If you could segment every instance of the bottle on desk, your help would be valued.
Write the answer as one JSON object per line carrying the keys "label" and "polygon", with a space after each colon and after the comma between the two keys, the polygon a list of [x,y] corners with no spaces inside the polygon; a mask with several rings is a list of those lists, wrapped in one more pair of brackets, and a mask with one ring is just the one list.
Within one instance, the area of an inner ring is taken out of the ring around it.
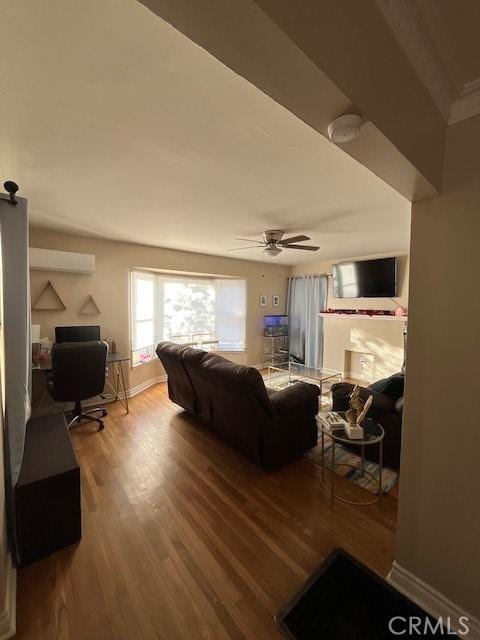
{"label": "bottle on desk", "polygon": [[118,353],[117,352],[117,348],[116,341],[112,339],[111,346],[110,350],[112,354]]}

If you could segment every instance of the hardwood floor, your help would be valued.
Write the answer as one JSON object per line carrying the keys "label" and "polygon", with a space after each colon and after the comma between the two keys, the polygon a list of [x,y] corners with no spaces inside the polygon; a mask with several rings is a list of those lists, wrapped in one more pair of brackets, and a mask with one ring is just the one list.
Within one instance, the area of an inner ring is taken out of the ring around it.
{"label": "hardwood floor", "polygon": [[[320,487],[320,467],[305,458],[269,475],[224,446],[167,399],[165,384],[157,385],[132,399],[128,417],[118,403],[110,405],[105,431],[97,433],[89,423],[71,432],[82,470],[83,496],[83,538],[80,543],[18,572],[17,640],[56,640],[245,639],[260,640],[280,637],[273,624],[273,615],[288,601],[334,546],[341,546],[382,575],[386,575],[393,559],[397,500],[387,495],[380,511],[378,507],[358,508],[338,503],[333,506]],[[363,491],[342,480],[346,492],[357,495]]]}

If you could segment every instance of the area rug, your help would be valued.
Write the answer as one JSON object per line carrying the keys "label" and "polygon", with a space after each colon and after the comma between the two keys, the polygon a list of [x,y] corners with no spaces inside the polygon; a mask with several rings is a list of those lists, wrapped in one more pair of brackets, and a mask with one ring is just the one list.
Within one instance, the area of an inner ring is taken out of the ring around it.
{"label": "area rug", "polygon": [[421,638],[434,638],[442,636],[446,631],[431,616],[358,561],[341,549],[335,549],[308,581],[300,592],[275,618],[276,626],[286,638],[298,640],[382,640],[401,637],[412,637],[408,632],[408,620],[418,620],[422,631]]}
{"label": "area rug", "polygon": [[[336,468],[335,473],[349,479],[352,483],[373,493],[378,495],[378,481],[372,478],[378,478],[379,468],[377,463],[366,460],[365,465],[366,474],[362,475],[361,469],[354,469],[348,466],[337,466],[341,464],[348,464],[357,467],[361,467],[361,457],[348,449],[337,443],[335,447],[335,458]],[[382,494],[386,494],[390,492],[394,486],[398,483],[399,475],[397,471],[384,466],[382,474]],[[305,455],[317,464],[321,465],[321,444],[311,450]],[[325,459],[327,468],[330,468],[331,460],[331,454],[332,440],[327,436],[325,436]],[[319,432],[319,443],[321,437]]]}

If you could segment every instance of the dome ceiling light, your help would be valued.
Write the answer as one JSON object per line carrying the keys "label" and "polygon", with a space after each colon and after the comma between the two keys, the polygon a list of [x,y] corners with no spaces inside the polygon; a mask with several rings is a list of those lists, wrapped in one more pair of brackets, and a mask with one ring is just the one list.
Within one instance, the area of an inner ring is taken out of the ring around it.
{"label": "dome ceiling light", "polygon": [[336,144],[344,144],[350,142],[358,137],[364,122],[361,116],[357,114],[346,114],[337,118],[330,123],[328,127],[328,135],[330,140]]}

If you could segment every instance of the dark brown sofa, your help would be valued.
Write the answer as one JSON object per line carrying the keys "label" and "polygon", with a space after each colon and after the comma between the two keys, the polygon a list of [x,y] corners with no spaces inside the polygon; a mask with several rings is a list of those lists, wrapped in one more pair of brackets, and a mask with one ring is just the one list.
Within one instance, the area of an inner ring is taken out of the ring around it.
{"label": "dark brown sofa", "polygon": [[317,429],[315,419],[318,409],[319,388],[313,385],[298,383],[280,391],[273,392],[266,389],[261,374],[254,368],[233,363],[218,355],[163,341],[157,347],[156,352],[168,375],[168,389],[170,399],[194,416],[215,435],[254,462],[268,470],[272,470],[299,457],[317,444]]}

